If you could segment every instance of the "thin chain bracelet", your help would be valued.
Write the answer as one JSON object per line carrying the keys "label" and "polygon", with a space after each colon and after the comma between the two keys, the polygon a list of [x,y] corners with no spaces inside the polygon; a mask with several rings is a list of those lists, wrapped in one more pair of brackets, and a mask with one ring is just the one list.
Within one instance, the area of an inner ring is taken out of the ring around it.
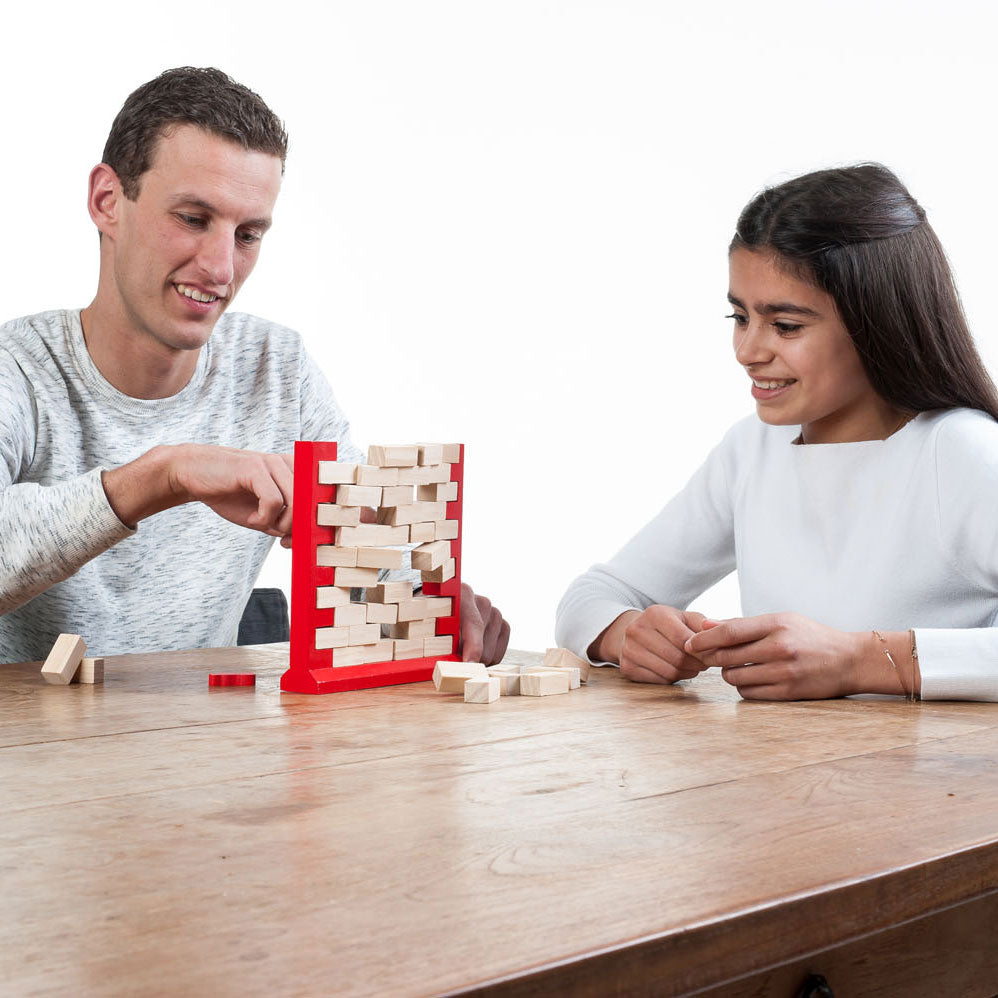
{"label": "thin chain bracelet", "polygon": [[913,700],[913,696],[909,695],[909,693],[902,678],[901,673],[889,649],[886,638],[878,631],[874,629],[873,633],[884,645],[883,651],[895,672],[902,690],[903,695],[906,699]]}

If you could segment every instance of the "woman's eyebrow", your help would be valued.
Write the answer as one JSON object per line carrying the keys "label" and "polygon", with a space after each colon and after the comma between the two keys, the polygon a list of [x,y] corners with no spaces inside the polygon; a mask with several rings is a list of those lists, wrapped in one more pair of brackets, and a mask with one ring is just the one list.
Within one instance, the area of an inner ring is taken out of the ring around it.
{"label": "woman's eyebrow", "polygon": [[[764,315],[771,315],[779,313],[799,315],[804,317],[821,318],[821,313],[807,307],[787,302],[779,302],[777,303],[765,303],[756,305],[754,310]],[[726,299],[733,305],[744,310],[747,310],[743,302],[729,292]]]}

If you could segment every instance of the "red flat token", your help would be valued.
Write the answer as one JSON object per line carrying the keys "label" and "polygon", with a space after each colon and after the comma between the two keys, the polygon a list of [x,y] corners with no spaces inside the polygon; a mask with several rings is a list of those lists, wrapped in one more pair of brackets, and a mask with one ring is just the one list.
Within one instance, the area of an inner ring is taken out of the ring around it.
{"label": "red flat token", "polygon": [[256,676],[254,673],[234,673],[230,674],[209,674],[209,687],[235,686],[255,686]]}

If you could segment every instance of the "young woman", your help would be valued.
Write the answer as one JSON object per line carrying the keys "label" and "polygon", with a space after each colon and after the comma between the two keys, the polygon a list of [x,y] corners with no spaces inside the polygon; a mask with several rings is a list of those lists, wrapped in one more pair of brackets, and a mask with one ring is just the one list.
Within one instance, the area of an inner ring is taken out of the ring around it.
{"label": "young woman", "polygon": [[[744,209],[728,253],[735,356],[749,378],[758,413],[734,426],[682,491],[608,563],[595,566],[571,585],[558,608],[557,642],[596,662],[619,663],[625,677],[668,684],[714,667],[748,699],[818,699],[867,692],[928,698],[998,700],[998,394],[977,353],[962,312],[944,253],[920,206],[889,169],[870,164],[812,173],[763,192]],[[744,617],[716,623],[686,608],[698,595],[737,567]]]}

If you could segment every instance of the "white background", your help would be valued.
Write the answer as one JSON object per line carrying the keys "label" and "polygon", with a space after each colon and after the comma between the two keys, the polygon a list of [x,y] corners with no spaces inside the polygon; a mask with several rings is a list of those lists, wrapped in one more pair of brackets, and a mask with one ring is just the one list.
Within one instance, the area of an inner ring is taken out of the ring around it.
{"label": "white background", "polygon": [[[646,2],[523,2],[203,2],[191,7],[106,0],[99,5],[16,4],[4,14],[2,157],[4,317],[90,302],[97,277],[97,239],[85,209],[86,180],[121,102],[134,87],[174,64],[217,65],[259,92],[287,123],[292,147],[274,229],[236,306],[300,329],[351,416],[357,442],[462,441],[466,444],[465,579],[495,599],[512,623],[514,646],[542,648],[552,641],[554,607],[572,576],[610,555],[677,490],[730,423],[753,410],[746,379],[732,360],[725,311],[726,247],[740,208],[760,187],[811,169],[872,158],[893,167],[922,202],[951,257],[969,317],[991,370],[998,368],[991,295],[998,226],[994,148],[996,97],[993,3],[739,0],[680,5]],[[737,613],[737,588],[729,578],[697,604],[716,616]],[[262,582],[287,586],[291,557],[279,549],[269,559]]]}

